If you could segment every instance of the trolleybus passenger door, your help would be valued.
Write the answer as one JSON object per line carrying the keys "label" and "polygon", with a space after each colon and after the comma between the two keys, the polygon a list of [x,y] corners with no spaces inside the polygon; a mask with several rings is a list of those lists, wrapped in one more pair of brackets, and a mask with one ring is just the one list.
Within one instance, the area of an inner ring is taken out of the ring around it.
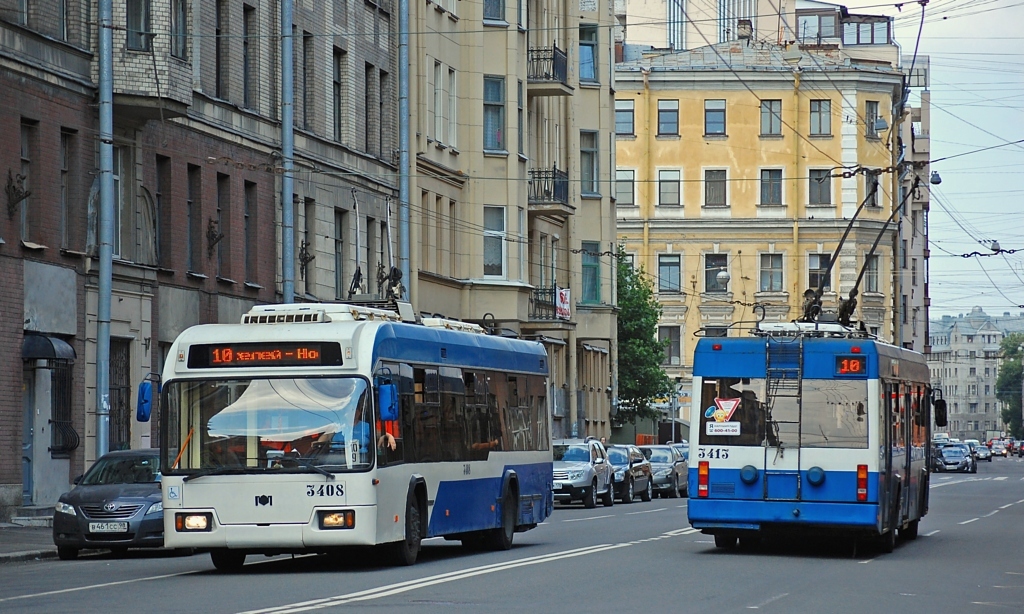
{"label": "trolleybus passenger door", "polygon": [[777,340],[768,338],[766,350],[766,393],[763,497],[767,500],[799,500],[801,496],[801,424],[803,377],[803,338]]}

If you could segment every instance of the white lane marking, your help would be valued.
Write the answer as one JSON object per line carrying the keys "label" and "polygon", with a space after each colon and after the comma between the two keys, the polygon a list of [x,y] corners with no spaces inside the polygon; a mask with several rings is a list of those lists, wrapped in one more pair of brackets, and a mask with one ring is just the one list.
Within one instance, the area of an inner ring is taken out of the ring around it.
{"label": "white lane marking", "polygon": [[960,522],[957,524],[964,525],[974,522],[978,520],[978,518],[973,518],[971,519],[966,521]]}
{"label": "white lane marking", "polygon": [[628,512],[624,515],[634,515],[650,513],[664,511],[668,508],[657,508],[657,509],[632,512]]}
{"label": "white lane marking", "polygon": [[935,530],[928,533],[924,534],[925,537],[929,537],[939,533],[941,531],[939,530]]}
{"label": "white lane marking", "polygon": [[674,536],[689,534],[698,532],[698,530],[693,528],[683,528],[670,531],[666,532],[665,535]]}
{"label": "white lane marking", "polygon": [[191,571],[125,580],[116,581],[98,584],[49,591],[38,593],[21,595],[4,598],[0,598],[0,603],[10,601],[63,594],[87,590],[147,581],[170,578],[201,573],[205,573],[206,570],[195,570]]}
{"label": "white lane marking", "polygon": [[981,517],[984,518],[990,517],[998,513],[1000,510],[997,509]]}
{"label": "white lane marking", "polygon": [[876,559],[868,559],[870,560],[859,561],[859,564],[868,564],[874,561]]}
{"label": "white lane marking", "polygon": [[747,606],[747,609],[758,609],[773,602],[788,596],[789,593],[784,593],[772,597],[755,605]]}
{"label": "white lane marking", "polygon": [[998,481],[1007,480],[1007,477],[1009,476],[999,476],[1001,477],[997,477],[993,478],[994,481]]}
{"label": "white lane marking", "polygon": [[1024,499],[1020,500],[1019,500],[1014,504],[1019,504],[1024,503]]}
{"label": "white lane marking", "polygon": [[609,518],[613,517],[613,515],[602,515],[598,516],[584,518],[566,519],[561,522],[574,522],[594,520],[600,519]]}
{"label": "white lane marking", "polygon": [[1006,509],[1015,504],[1013,503],[1009,503],[1011,504],[1007,504],[1002,506],[1001,505],[999,509]]}
{"label": "white lane marking", "polygon": [[688,504],[684,504],[682,505],[678,505],[677,508],[687,508],[688,506]]}
{"label": "white lane marking", "polygon": [[246,611],[242,614],[267,614],[272,613],[283,614],[339,606],[349,603],[373,600],[435,585],[517,568],[583,556],[620,548],[627,547],[629,543],[595,545],[594,546],[533,557],[507,562],[466,569],[374,588],[353,593],[257,610]]}

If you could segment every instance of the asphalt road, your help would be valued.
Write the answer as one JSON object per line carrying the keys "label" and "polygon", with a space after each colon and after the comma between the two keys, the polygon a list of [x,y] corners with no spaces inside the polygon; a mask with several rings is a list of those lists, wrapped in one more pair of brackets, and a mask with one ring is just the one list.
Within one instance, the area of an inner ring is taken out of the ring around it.
{"label": "asphalt road", "polygon": [[241,574],[216,574],[207,555],[181,556],[164,552],[131,552],[126,558],[98,555],[67,562],[53,560],[6,564],[0,568],[0,612],[282,612],[360,610],[425,612],[584,611],[607,612],[641,608],[675,612],[738,612],[752,609],[779,612],[875,612],[884,610],[935,613],[1019,608],[1024,601],[1024,464],[1013,458],[980,465],[979,474],[934,475],[930,514],[921,523],[919,540],[900,544],[892,555],[868,552],[845,540],[769,543],[754,551],[717,551],[710,537],[692,530],[686,520],[687,499],[656,499],[651,502],[585,510],[580,506],[558,507],[550,521],[532,531],[517,535],[511,552],[471,552],[441,539],[426,541],[419,563],[409,568],[385,567],[362,552],[340,557],[251,557]]}

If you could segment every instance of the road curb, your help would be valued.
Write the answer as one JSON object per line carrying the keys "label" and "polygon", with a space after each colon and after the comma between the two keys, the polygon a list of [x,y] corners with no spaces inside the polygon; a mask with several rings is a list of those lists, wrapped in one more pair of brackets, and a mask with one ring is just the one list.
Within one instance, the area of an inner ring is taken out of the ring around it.
{"label": "road curb", "polygon": [[0,565],[7,563],[56,558],[57,554],[56,549],[48,549],[46,550],[31,550],[7,553],[0,553]]}

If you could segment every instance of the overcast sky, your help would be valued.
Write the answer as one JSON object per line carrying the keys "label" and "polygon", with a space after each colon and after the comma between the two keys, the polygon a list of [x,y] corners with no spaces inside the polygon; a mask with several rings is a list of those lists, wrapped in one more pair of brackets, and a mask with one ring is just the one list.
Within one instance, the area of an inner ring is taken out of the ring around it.
{"label": "overcast sky", "polygon": [[[991,314],[1024,313],[1024,143],[933,163],[932,169],[941,173],[942,185],[933,187],[930,217],[930,272],[931,318],[968,312],[976,304]],[[919,53],[931,57],[931,156],[932,160],[1024,138],[1024,0],[931,0],[926,8]],[[908,1],[899,12],[894,6],[880,7],[880,0],[853,0],[843,3],[855,13],[896,15],[896,37],[905,57],[912,56],[920,22],[921,6]],[[988,257],[960,257],[975,251],[991,253],[989,241],[996,240],[1001,250],[1022,250],[1016,254],[1001,253]]]}

